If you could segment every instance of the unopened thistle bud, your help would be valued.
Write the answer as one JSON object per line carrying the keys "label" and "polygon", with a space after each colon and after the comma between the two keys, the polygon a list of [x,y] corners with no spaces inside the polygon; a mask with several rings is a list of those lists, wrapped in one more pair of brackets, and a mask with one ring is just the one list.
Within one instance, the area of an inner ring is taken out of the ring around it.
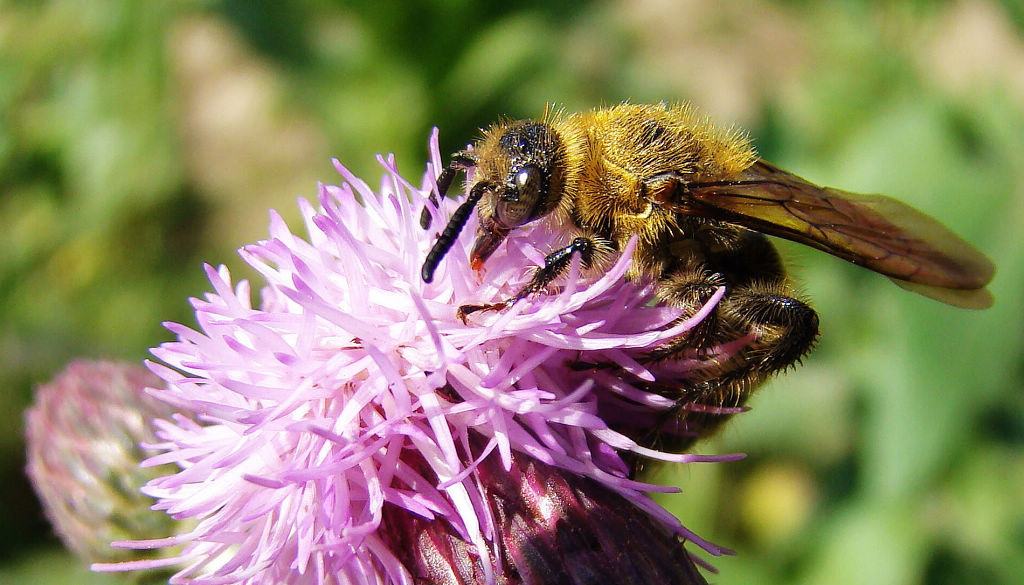
{"label": "unopened thistle bud", "polygon": [[151,510],[154,500],[138,491],[146,482],[169,471],[164,467],[143,468],[138,465],[152,454],[139,445],[156,440],[148,422],[155,417],[169,415],[170,407],[144,393],[144,388],[163,383],[140,365],[109,362],[75,361],[52,381],[37,388],[34,404],[26,413],[27,453],[27,472],[54,528],[67,547],[87,562],[125,561],[140,558],[140,552],[110,547],[110,541],[158,537],[174,531],[177,523],[164,513]]}

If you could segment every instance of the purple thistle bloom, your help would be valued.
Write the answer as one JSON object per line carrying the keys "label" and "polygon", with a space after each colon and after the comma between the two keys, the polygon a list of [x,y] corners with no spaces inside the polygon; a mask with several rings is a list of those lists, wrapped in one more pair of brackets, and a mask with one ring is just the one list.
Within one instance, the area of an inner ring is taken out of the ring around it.
{"label": "purple thistle bloom", "polygon": [[[635,439],[678,401],[642,390],[644,382],[683,380],[701,360],[673,360],[642,366],[641,357],[698,322],[720,298],[721,292],[693,319],[678,323],[679,310],[651,305],[653,287],[624,281],[630,249],[604,275],[582,275],[578,261],[553,292],[528,298],[505,310],[474,313],[465,324],[455,314],[459,305],[497,303],[516,293],[559,240],[543,222],[508,239],[489,260],[482,275],[470,269],[468,255],[476,220],[471,220],[429,285],[420,281],[419,268],[436,235],[419,227],[419,216],[441,167],[435,132],[429,145],[432,159],[419,189],[401,178],[392,160],[379,159],[385,170],[379,193],[336,162],[344,184],[320,187],[319,208],[299,200],[308,236],[294,235],[276,213],[271,214],[270,237],[239,252],[266,281],[254,309],[247,282],[233,283],[227,268],[206,267],[214,292],[193,301],[199,329],[167,324],[179,339],[152,350],[160,362],[149,366],[166,384],[150,391],[178,411],[172,419],[157,421],[158,454],[145,465],[174,464],[181,470],[150,482],[144,489],[174,519],[194,519],[195,529],[165,539],[117,543],[133,549],[183,545],[175,559],[94,566],[101,571],[175,565],[181,569],[171,583],[222,584],[412,583],[407,551],[394,549],[413,538],[388,532],[414,521],[442,527],[477,564],[483,581],[508,582],[501,557],[515,553],[501,544],[502,519],[488,500],[495,487],[481,483],[496,467],[511,472],[536,463],[549,473],[562,473],[570,485],[593,484],[632,514],[642,513],[672,540],[691,540],[714,555],[724,552],[693,534],[647,496],[649,492],[675,490],[632,480],[630,462],[639,456],[678,462],[728,459],[664,453],[643,446]],[[456,204],[446,200],[438,214],[450,214]]]}

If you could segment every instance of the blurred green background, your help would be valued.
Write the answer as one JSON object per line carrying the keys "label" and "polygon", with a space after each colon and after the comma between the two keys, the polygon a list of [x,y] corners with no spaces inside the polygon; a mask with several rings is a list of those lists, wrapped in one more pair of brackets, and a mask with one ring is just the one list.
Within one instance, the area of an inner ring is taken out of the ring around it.
{"label": "blurred green background", "polygon": [[623,0],[618,2],[508,1],[493,9],[468,0],[345,2],[0,1],[0,489],[0,583],[114,583],[118,577],[90,574],[59,549],[25,480],[21,418],[33,385],[45,381],[74,356],[144,359],[147,348],[170,338],[160,321],[192,322],[185,298],[208,290],[200,262],[223,263],[245,275],[234,248],[265,236],[268,207],[295,219],[295,195],[315,196],[317,181],[338,182],[328,158],[336,156],[373,184],[380,173],[373,154],[393,151],[409,176],[420,175],[429,128],[440,126],[443,150],[455,151],[500,115],[536,117],[549,101],[580,110],[621,101],[693,101],[722,123],[747,127],[764,157],[818,183],[894,195],[945,221],[997,261],[996,307],[984,312],[959,311],[902,291],[876,276],[797,246],[782,246],[822,317],[822,343],[802,367],[774,382],[704,452],[749,452],[744,462],[665,469],[660,477],[685,491],[666,500],[689,527],[740,554],[718,560],[713,583],[860,584],[1021,583],[1024,568],[1024,5],[990,0],[881,2]]}

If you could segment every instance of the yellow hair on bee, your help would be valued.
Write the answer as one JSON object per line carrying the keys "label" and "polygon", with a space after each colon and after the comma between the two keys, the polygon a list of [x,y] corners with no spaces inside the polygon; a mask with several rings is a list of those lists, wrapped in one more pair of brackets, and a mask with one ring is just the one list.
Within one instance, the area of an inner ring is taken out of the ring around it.
{"label": "yellow hair on bee", "polygon": [[[730,414],[715,409],[740,407],[761,381],[798,363],[812,349],[818,334],[818,315],[794,290],[780,255],[767,236],[778,236],[815,248],[892,278],[900,285],[940,301],[967,308],[985,308],[993,299],[985,287],[995,271],[990,259],[933,219],[906,205],[880,195],[862,195],[814,184],[758,158],[745,132],[720,128],[688,104],[625,104],[574,114],[549,105],[540,120],[503,120],[487,129],[471,151],[456,152],[440,183],[447,186],[458,170],[474,168],[469,198],[453,216],[425,260],[422,272],[427,283],[475,204],[479,219],[476,238],[470,252],[470,265],[479,269],[508,237],[524,226],[540,224],[557,238],[528,284],[504,303],[465,306],[457,309],[463,318],[479,311],[501,310],[556,283],[576,257],[591,271],[600,273],[637,239],[627,279],[653,284],[656,302],[680,310],[683,318],[693,317],[718,295],[713,311],[692,329],[652,350],[644,364],[702,356],[710,367],[692,371],[686,381],[652,381],[649,389],[677,402],[676,427],[687,432],[667,439],[671,452],[686,447],[695,437],[712,433]],[[725,346],[737,348],[718,356],[716,352]]]}
{"label": "yellow hair on bee", "polygon": [[665,255],[653,253],[653,248],[661,244],[665,234],[678,230],[676,213],[652,204],[644,192],[644,181],[671,172],[685,174],[696,180],[738,175],[756,160],[756,154],[745,134],[734,130],[721,130],[689,105],[643,104],[622,104],[617,106],[567,116],[560,110],[548,107],[543,120],[552,126],[561,139],[564,148],[565,188],[556,214],[550,219],[561,225],[577,225],[586,231],[610,234],[612,243],[620,249],[635,235],[640,239],[640,247],[635,255],[639,260],[631,276],[659,273],[665,267],[657,260]]}

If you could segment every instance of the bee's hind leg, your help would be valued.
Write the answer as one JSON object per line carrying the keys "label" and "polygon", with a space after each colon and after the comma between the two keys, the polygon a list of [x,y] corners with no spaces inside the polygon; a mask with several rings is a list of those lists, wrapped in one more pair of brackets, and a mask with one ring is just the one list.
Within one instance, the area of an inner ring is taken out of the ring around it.
{"label": "bee's hind leg", "polygon": [[[675,405],[663,413],[664,428],[661,424],[645,438],[645,443],[670,451],[682,451],[698,438],[711,434],[742,407],[758,386],[770,376],[799,362],[812,349],[818,333],[818,316],[806,303],[787,294],[776,284],[741,286],[728,290],[712,313],[692,330],[654,350],[648,356],[646,363],[674,359],[695,358],[704,360],[702,367],[686,374],[686,378],[670,381],[661,377],[654,383],[640,383],[639,387],[674,400]],[[680,284],[682,294],[704,297],[708,282]],[[716,349],[753,333],[753,339],[734,352],[717,355]]]}
{"label": "bee's hind leg", "polygon": [[815,311],[793,291],[777,250],[765,236],[749,231],[742,231],[724,240],[725,246],[714,240],[714,246],[707,244],[719,236],[714,233],[700,235],[711,252],[705,252],[700,260],[692,258],[684,261],[674,270],[660,280],[657,292],[659,302],[682,309],[684,318],[692,316],[707,303],[718,288],[724,286],[725,293],[711,314],[689,332],[657,349],[650,355],[654,359],[666,359],[691,349],[705,355],[716,347],[754,333],[757,337],[730,360],[730,370],[740,371],[753,370],[769,374],[794,364],[810,351],[818,334],[818,317]]}
{"label": "bee's hind leg", "polygon": [[[743,285],[727,287],[726,293],[712,312],[692,329],[653,351],[647,358],[651,361],[696,355],[706,356],[716,348],[752,333],[756,336],[748,345],[729,360],[735,370],[751,369],[769,374],[786,368],[796,363],[811,350],[817,337],[819,323],[817,313],[805,302],[793,296],[783,282],[756,282]],[[667,304],[686,310],[680,320],[686,319],[696,313],[711,297],[721,283],[720,274],[704,275],[698,280],[674,280],[664,284],[659,296]]]}
{"label": "bee's hind leg", "polygon": [[[690,373],[688,378],[669,387],[662,383],[651,385],[651,390],[678,401],[675,417],[697,436],[709,433],[730,415],[729,409],[742,406],[758,385],[773,374],[796,364],[812,349],[818,335],[819,320],[816,312],[792,291],[775,251],[763,236],[743,238],[743,245],[729,251],[708,255],[707,263],[680,269],[662,279],[658,291],[659,302],[683,309],[682,319],[692,316],[709,300],[719,286],[726,286],[726,292],[712,312],[691,330],[655,349],[647,357],[647,363],[673,359],[692,358],[703,359],[706,365]],[[718,354],[717,349],[747,336],[753,337],[746,345],[728,353]]]}

